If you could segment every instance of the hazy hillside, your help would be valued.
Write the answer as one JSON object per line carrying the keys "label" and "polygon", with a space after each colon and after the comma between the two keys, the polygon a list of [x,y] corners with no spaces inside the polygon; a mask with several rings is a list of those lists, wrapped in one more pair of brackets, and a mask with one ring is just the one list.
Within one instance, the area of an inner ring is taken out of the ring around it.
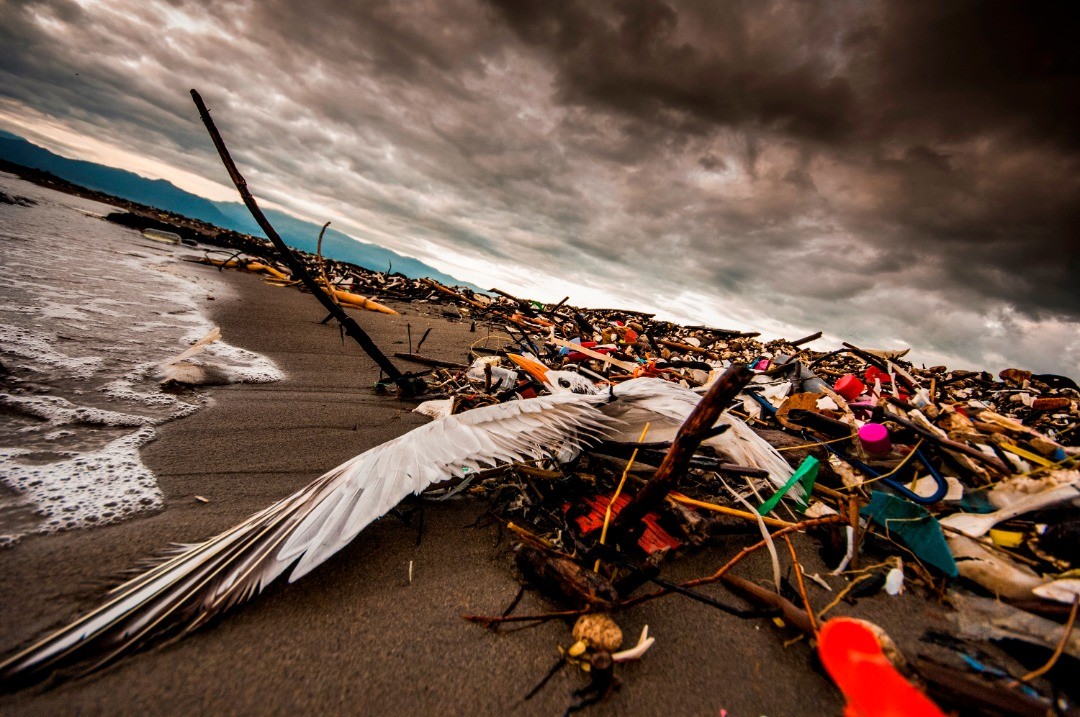
{"label": "hazy hillside", "polygon": [[[66,158],[31,143],[16,135],[0,130],[0,158],[21,165],[49,172],[81,186],[204,221],[220,227],[258,236],[265,236],[241,202],[214,202],[182,190],[165,180],[151,180],[131,172],[85,161]],[[466,286],[476,290],[481,288],[458,280],[419,261],[376,245],[359,241],[330,227],[324,239],[323,252],[327,257],[350,262],[369,269],[383,271],[391,268],[410,277],[429,277],[444,283]],[[300,220],[276,210],[265,210],[267,217],[288,245],[314,253],[321,225]]]}
{"label": "hazy hillside", "polygon": [[[480,291],[480,288],[441,272],[420,261],[374,244],[362,242],[334,229],[332,224],[327,230],[323,243],[323,254],[339,260],[347,261],[372,270],[385,271],[392,265],[393,271],[402,273],[410,277],[430,277],[442,283],[465,286]],[[271,209],[263,209],[273,226],[291,246],[314,253],[321,226],[298,219],[282,212]],[[238,202],[214,202],[215,207],[230,220],[229,228],[259,236],[263,234],[244,205]]]}

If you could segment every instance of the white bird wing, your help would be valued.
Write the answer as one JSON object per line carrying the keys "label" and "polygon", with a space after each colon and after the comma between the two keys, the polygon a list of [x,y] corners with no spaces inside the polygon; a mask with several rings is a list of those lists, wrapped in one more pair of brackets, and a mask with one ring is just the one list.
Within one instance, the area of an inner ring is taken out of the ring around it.
{"label": "white bird wing", "polygon": [[[658,430],[650,429],[651,440],[672,440],[675,431],[683,424],[700,400],[700,395],[678,384],[654,378],[638,378],[620,384],[613,390],[618,400],[604,407],[604,412],[623,421],[619,439],[627,441],[635,441],[645,421],[660,419],[667,422],[667,426],[657,426]],[[727,431],[704,442],[727,454],[735,463],[768,471],[770,480],[778,487],[784,485],[793,473],[791,466],[774,447],[758,435],[738,417],[725,412],[717,422],[731,427]],[[791,490],[793,496],[801,496],[801,486],[795,485]]]}
{"label": "white bird wing", "polygon": [[410,493],[419,493],[432,484],[486,466],[544,456],[566,445],[580,447],[605,436],[613,421],[596,408],[607,397],[561,394],[488,406],[435,421],[360,454],[231,529],[200,544],[183,547],[169,559],[113,590],[106,604],[0,663],[0,686],[15,686],[40,678],[57,669],[92,658],[101,666],[163,634],[185,634],[206,623],[212,617],[252,597],[291,567],[290,582],[302,577],[350,542],[366,526],[392,508]]}

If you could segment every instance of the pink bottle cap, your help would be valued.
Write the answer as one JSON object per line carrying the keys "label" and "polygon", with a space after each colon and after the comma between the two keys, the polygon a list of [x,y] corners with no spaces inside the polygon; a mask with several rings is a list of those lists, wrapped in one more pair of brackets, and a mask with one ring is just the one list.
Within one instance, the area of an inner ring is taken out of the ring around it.
{"label": "pink bottle cap", "polygon": [[833,389],[847,401],[852,401],[862,394],[865,388],[865,384],[852,374],[846,374],[837,380]]}
{"label": "pink bottle cap", "polygon": [[865,451],[870,454],[877,455],[881,455],[889,452],[892,448],[889,436],[888,431],[884,425],[876,423],[866,423],[860,428],[858,433],[860,441]]}

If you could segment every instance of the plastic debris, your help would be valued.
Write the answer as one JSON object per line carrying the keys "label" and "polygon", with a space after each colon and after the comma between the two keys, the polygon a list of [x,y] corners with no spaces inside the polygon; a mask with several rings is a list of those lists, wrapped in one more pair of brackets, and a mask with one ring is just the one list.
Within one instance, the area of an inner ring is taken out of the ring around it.
{"label": "plastic debris", "polygon": [[863,514],[882,527],[890,534],[896,536],[922,560],[938,569],[951,578],[960,575],[957,566],[937,520],[923,507],[911,502],[880,491],[874,491],[869,504],[862,510]]}
{"label": "plastic debris", "polygon": [[834,618],[825,623],[821,630],[818,650],[822,663],[847,700],[845,714],[850,717],[944,717],[944,713],[925,695],[904,678],[887,658],[874,630],[863,621],[847,618]]}
{"label": "plastic debris", "polygon": [[[556,389],[538,376],[554,370],[584,392],[606,393],[617,406],[621,390],[643,380],[669,384],[689,406],[735,365],[748,366],[754,376],[727,404],[718,428],[728,433],[700,441],[678,479],[678,492],[651,505],[637,524],[600,543],[603,518],[621,477],[627,484],[611,508],[614,522],[670,455],[677,428],[653,431],[642,445],[605,441],[601,435],[569,440],[528,462],[472,468],[459,480],[436,486],[439,498],[475,496],[489,499],[491,514],[521,533],[515,560],[524,579],[571,609],[630,611],[647,588],[727,609],[716,597],[664,578],[664,567],[688,549],[716,551],[722,561],[735,560],[762,529],[771,555],[760,576],[783,584],[785,545],[776,531],[799,532],[798,551],[811,539],[818,541],[836,599],[854,602],[883,589],[891,601],[938,600],[944,590],[955,609],[951,639],[1023,641],[1076,658],[1078,637],[1039,615],[1063,616],[1063,608],[1077,597],[1080,554],[1080,389],[1072,378],[1009,368],[997,374],[909,362],[907,350],[827,345],[819,332],[804,339],[764,341],[754,332],[708,326],[680,326],[645,312],[552,304],[385,272],[298,252],[298,257],[350,311],[365,308],[467,323],[478,337],[465,355],[428,357],[404,330],[408,353],[395,356],[416,365],[428,391],[416,411],[436,419],[507,401],[526,401]],[[881,632],[833,620],[821,628],[821,657],[849,702],[849,714],[883,715],[896,706],[873,700],[892,695],[906,714],[941,714],[882,658]],[[255,273],[276,286],[296,284],[265,240],[202,227],[207,264]],[[637,645],[593,664],[597,643],[577,637],[567,653],[594,673],[610,676],[612,664],[639,658],[653,642],[645,628]],[[801,599],[767,590],[770,611],[784,613],[783,630],[813,624]],[[538,370],[525,370],[512,356],[528,356]],[[1034,682],[1027,686],[1045,700],[1052,691]],[[975,597],[969,590],[996,596],[998,601]],[[802,562],[788,577],[804,575]]]}

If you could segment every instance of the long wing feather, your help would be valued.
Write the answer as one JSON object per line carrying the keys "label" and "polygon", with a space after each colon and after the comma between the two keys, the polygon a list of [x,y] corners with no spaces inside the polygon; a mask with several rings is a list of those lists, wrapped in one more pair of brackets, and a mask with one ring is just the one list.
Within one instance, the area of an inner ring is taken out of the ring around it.
{"label": "long wing feather", "polygon": [[299,579],[341,549],[363,529],[411,493],[417,493],[436,482],[485,466],[543,456],[564,445],[579,446],[604,436],[614,421],[597,409],[607,397],[564,394],[493,405],[434,421],[359,455],[231,529],[200,544],[187,546],[170,558],[110,592],[110,600],[88,614],[0,663],[0,683],[9,688],[39,679],[60,668],[95,658],[94,669],[142,646],[162,634],[183,635],[206,623],[209,619],[261,592],[269,583],[290,569],[289,582]]}
{"label": "long wing feather", "polygon": [[[618,438],[628,441],[635,440],[646,420],[664,420],[669,423],[658,431],[650,430],[651,440],[669,440],[674,437],[674,430],[683,424],[700,400],[699,394],[678,384],[654,378],[638,378],[626,382],[613,389],[618,400],[604,407],[605,412],[620,419],[624,423]],[[724,412],[718,422],[732,427],[727,431],[705,442],[726,454],[736,463],[768,471],[770,480],[779,487],[785,484],[792,474],[792,468],[778,451],[736,416]],[[801,486],[792,486],[792,497],[801,496]]]}

